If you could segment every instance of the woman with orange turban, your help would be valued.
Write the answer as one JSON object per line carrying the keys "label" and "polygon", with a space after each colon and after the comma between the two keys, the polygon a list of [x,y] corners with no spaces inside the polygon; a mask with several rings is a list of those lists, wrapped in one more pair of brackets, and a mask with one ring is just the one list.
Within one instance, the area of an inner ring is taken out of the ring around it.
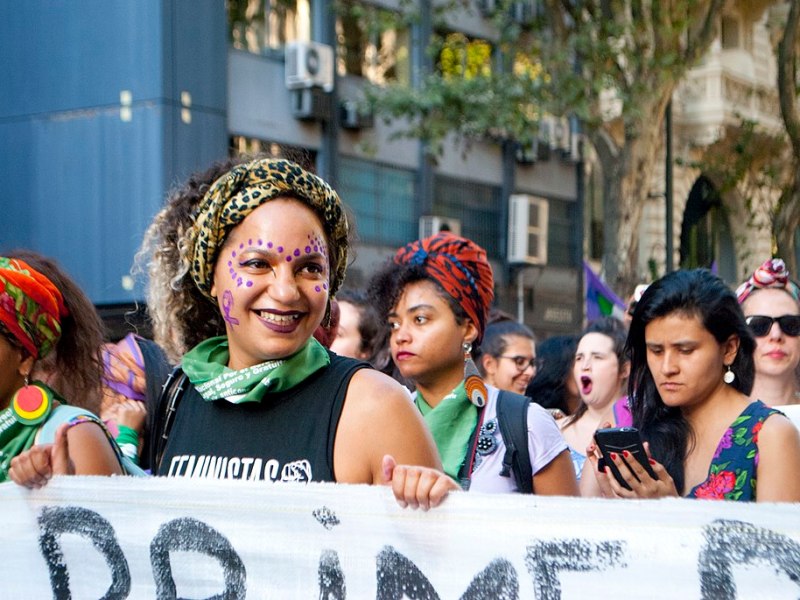
{"label": "woman with orange turban", "polygon": [[[72,472],[85,475],[122,474],[121,458],[116,447],[97,417],[85,409],[69,406],[57,392],[41,381],[31,381],[30,376],[36,362],[44,358],[56,347],[61,337],[61,321],[69,315],[61,293],[51,281],[22,260],[0,257],[0,481],[11,479],[32,487],[38,487],[44,484],[52,472]],[[50,443],[57,438],[62,441],[56,453]],[[92,422],[94,426],[75,426]],[[70,469],[59,464],[71,463]]]}
{"label": "woman with orange turban", "polygon": [[577,495],[577,486],[567,447],[552,417],[538,405],[527,406],[527,436],[530,472],[524,476],[509,473],[505,465],[506,445],[497,416],[498,390],[482,381],[470,355],[482,340],[493,295],[493,274],[484,250],[472,241],[442,231],[435,236],[413,242],[398,250],[392,263],[373,277],[369,294],[390,328],[391,355],[401,374],[416,385],[415,402],[430,428],[442,458],[444,472],[466,489],[494,493],[529,491],[532,480],[534,493],[546,495]]}

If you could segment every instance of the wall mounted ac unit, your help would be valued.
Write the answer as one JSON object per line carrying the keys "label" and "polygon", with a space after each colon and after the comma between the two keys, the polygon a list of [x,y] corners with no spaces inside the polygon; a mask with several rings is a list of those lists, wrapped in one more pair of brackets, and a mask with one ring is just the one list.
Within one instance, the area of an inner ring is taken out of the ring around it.
{"label": "wall mounted ac unit", "polygon": [[515,194],[510,196],[509,203],[508,252],[508,262],[535,265],[545,265],[547,261],[548,221],[548,213],[549,205],[546,199],[523,194]]}
{"label": "wall mounted ac unit", "polygon": [[333,47],[317,42],[301,41],[287,43],[285,50],[285,84],[288,89],[298,89],[320,87],[326,92],[332,92],[334,84]]}
{"label": "wall mounted ac unit", "polygon": [[351,130],[358,130],[366,128],[370,128],[374,126],[374,116],[372,112],[362,110],[357,102],[350,100],[345,100],[340,107],[340,124],[343,128]]}
{"label": "wall mounted ac unit", "polygon": [[419,223],[419,238],[421,239],[429,237],[441,231],[449,231],[456,235],[461,235],[461,222],[457,219],[448,217],[429,215],[420,217]]}
{"label": "wall mounted ac unit", "polygon": [[305,89],[290,90],[291,101],[290,106],[293,117],[300,120],[311,121],[330,121],[333,117],[331,96],[319,88],[309,88]]}

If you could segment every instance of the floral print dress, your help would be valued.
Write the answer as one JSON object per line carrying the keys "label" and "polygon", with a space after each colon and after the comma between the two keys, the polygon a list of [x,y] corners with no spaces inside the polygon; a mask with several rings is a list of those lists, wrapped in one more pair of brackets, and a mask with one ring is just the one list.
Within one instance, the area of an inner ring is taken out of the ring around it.
{"label": "floral print dress", "polygon": [[781,413],[777,410],[769,407],[759,400],[750,403],[725,432],[717,447],[710,466],[708,479],[695,487],[686,496],[690,498],[744,501],[756,501],[756,474],[759,458],[758,445],[758,435],[766,419],[773,414]]}

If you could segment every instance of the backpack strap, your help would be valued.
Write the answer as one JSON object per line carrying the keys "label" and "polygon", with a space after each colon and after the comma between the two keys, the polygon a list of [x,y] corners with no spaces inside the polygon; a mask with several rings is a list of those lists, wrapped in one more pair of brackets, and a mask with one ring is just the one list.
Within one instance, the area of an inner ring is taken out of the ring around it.
{"label": "backpack strap", "polygon": [[166,445],[171,428],[174,422],[174,417],[188,383],[188,378],[180,366],[176,366],[171,372],[164,383],[155,404],[154,409],[150,414],[150,436],[149,443],[150,469],[153,474],[157,474]]}
{"label": "backpack strap", "polygon": [[508,477],[513,472],[519,492],[529,494],[533,494],[532,469],[528,445],[527,415],[530,401],[527,397],[510,392],[501,390],[498,395],[496,412],[500,432],[506,448],[501,475]]}

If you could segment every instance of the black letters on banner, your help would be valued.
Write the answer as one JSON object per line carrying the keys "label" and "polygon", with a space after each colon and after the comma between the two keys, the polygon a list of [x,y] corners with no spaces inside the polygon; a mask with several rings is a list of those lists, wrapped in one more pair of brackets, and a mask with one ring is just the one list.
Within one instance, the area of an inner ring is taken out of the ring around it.
{"label": "black letters on banner", "polygon": [[345,600],[346,596],[345,582],[338,555],[334,550],[325,550],[321,555],[318,572],[320,592],[319,600]]}
{"label": "black letters on banner", "polygon": [[716,520],[704,528],[705,543],[699,555],[698,568],[701,584],[701,595],[702,599],[736,598],[737,594],[735,582],[731,568],[732,564],[768,563],[785,574],[800,587],[800,545],[784,535],[743,522],[730,520]]}
{"label": "black letters on banner", "polygon": [[225,600],[244,599],[246,592],[246,574],[244,564],[227,539],[217,531],[201,521],[190,518],[180,518],[168,522],[161,526],[150,547],[150,555],[156,587],[157,599],[175,599],[177,594],[175,582],[172,573],[169,553],[174,550],[185,551],[192,551],[205,554],[217,560],[221,565],[224,577],[225,589],[223,593],[213,596],[207,600]]}
{"label": "black letters on banner", "polygon": [[561,600],[561,588],[558,573],[562,571],[584,572],[626,566],[624,559],[625,545],[623,541],[608,541],[596,543],[580,539],[569,539],[571,540],[540,541],[529,547],[526,558],[526,565],[533,578],[535,597],[541,600]]}
{"label": "black letters on banner", "polygon": [[[429,581],[414,563],[399,553],[392,546],[386,546],[377,556],[377,600],[401,600],[405,598],[412,600],[439,600],[439,596]],[[472,580],[461,600],[517,600],[519,592],[519,587],[516,572],[511,563],[504,559],[496,559]]]}
{"label": "black letters on banner", "polygon": [[111,584],[102,599],[107,600],[127,599],[131,589],[131,578],[128,564],[116,538],[114,530],[110,523],[96,512],[80,507],[66,506],[68,507],[44,507],[37,519],[40,528],[39,547],[48,566],[52,591],[56,600],[67,600],[71,598],[68,571],[58,538],[65,533],[75,533],[87,538],[92,542],[93,546],[101,552],[111,572]]}

